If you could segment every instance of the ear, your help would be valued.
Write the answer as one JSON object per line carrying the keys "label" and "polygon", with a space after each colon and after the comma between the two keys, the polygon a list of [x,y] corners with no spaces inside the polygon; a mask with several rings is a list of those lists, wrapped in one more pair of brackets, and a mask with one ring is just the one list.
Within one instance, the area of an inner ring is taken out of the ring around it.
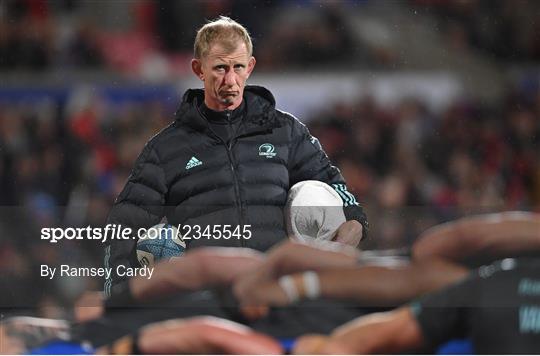
{"label": "ear", "polygon": [[204,81],[204,76],[202,68],[202,64],[201,60],[197,59],[192,59],[191,61],[191,65],[193,73],[202,81]]}
{"label": "ear", "polygon": [[248,76],[249,78],[249,76],[254,69],[256,62],[256,61],[255,57],[252,56],[249,60],[247,68],[247,72]]}

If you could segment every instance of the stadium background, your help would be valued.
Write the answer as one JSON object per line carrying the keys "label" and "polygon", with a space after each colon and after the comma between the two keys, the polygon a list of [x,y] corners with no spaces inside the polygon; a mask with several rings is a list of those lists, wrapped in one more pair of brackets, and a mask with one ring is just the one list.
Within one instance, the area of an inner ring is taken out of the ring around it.
{"label": "stadium background", "polygon": [[540,209],[540,3],[535,1],[418,0],[398,1],[241,1],[149,1],[1,0],[0,11],[0,272],[10,292],[0,295],[0,307],[39,305],[42,316],[65,317],[65,310],[54,306],[70,304],[84,289],[101,289],[101,280],[61,279],[49,283],[39,277],[37,265],[66,263],[100,267],[103,247],[96,242],[52,244],[38,240],[40,227],[102,225],[137,156],[146,141],[170,121],[184,89],[200,85],[188,71],[195,31],[208,19],[227,14],[247,26],[253,37],[258,67],[250,82],[268,87],[277,97],[278,107],[297,115],[310,129],[346,178],[350,189],[368,209],[372,237],[363,248],[401,248],[409,245],[419,233],[435,223],[476,212]]}

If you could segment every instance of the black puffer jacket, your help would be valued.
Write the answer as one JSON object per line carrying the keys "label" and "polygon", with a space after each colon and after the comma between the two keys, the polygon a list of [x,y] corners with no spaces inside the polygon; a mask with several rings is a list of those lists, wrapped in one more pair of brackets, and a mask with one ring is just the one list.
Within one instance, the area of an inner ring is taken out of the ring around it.
{"label": "black puffer jacket", "polygon": [[[212,132],[205,118],[201,115],[199,106],[204,100],[203,90],[188,90],[184,96],[175,121],[150,140],[137,160],[127,183],[110,213],[108,223],[123,225],[135,229],[157,225],[165,215],[171,225],[212,226],[232,225],[233,229],[237,226],[249,225],[252,236],[249,240],[232,238],[227,240],[223,239],[204,238],[188,241],[188,248],[199,246],[242,246],[264,251],[286,237],[283,213],[289,187],[302,180],[319,180],[333,185],[343,197],[347,218],[359,220],[367,231],[366,217],[354,198],[346,190],[344,181],[338,169],[332,165],[316,139],[310,135],[306,127],[291,115],[275,109],[275,101],[271,93],[262,87],[247,86],[244,93],[245,109],[243,121],[234,138],[227,144]],[[105,265],[114,269],[120,264],[138,266],[135,251],[136,240],[115,240],[106,248]]]}

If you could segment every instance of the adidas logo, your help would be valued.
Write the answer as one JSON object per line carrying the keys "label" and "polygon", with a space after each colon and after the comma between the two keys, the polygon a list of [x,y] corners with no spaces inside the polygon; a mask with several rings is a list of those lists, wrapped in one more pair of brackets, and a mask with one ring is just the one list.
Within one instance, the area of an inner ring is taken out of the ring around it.
{"label": "adidas logo", "polygon": [[195,157],[193,156],[188,162],[186,166],[186,170],[188,170],[192,168],[203,164],[203,162],[199,160]]}

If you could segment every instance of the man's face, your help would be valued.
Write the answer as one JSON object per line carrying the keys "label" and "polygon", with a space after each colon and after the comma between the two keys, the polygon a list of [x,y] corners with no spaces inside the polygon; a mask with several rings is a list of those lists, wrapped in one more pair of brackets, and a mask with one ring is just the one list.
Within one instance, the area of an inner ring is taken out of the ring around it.
{"label": "man's face", "polygon": [[255,58],[249,55],[245,43],[239,40],[235,50],[229,52],[219,43],[212,44],[206,56],[200,59],[192,59],[192,68],[194,72],[204,83],[205,99],[205,103],[209,108],[217,111],[232,110],[236,108],[241,104],[246,81],[255,66]]}

